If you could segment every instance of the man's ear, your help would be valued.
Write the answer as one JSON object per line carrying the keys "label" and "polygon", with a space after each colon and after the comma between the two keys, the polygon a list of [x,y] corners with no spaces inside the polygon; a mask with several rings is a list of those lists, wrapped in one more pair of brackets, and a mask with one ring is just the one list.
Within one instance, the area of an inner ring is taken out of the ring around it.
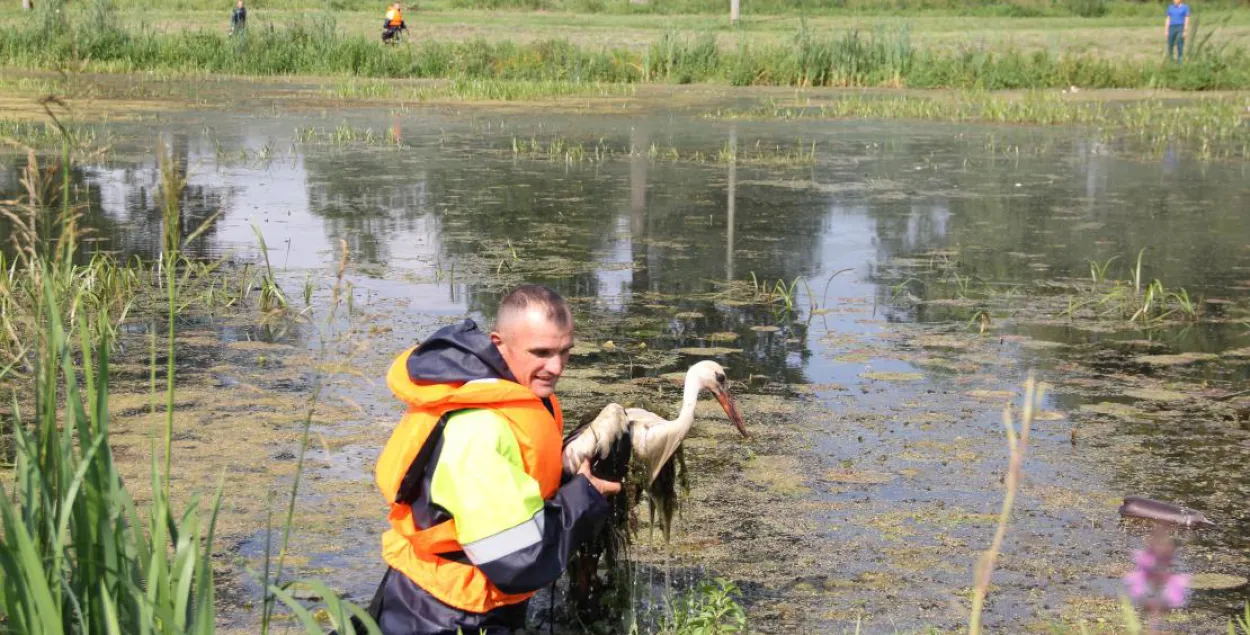
{"label": "man's ear", "polygon": [[491,331],[490,338],[493,344],[497,347],[503,342],[502,338],[498,332]]}

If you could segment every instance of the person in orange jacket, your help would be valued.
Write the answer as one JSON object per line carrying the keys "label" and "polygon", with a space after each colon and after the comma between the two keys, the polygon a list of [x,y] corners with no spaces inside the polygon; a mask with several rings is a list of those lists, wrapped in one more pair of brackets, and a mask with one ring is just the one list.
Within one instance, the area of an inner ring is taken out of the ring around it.
{"label": "person in orange jacket", "polygon": [[487,335],[471,319],[441,329],[417,347],[400,354],[388,371],[387,384],[408,409],[378,459],[376,482],[390,505],[390,530],[383,535],[382,556],[389,566],[370,608],[384,635],[423,635],[467,633],[505,634],[524,628],[528,601],[535,591],[559,579],[575,549],[596,534],[610,511],[605,497],[620,492],[620,485],[591,476],[588,462],[571,479],[561,471],[563,416],[554,391],[573,345],[573,322],[568,306],[555,291],[536,285],[525,285],[512,290],[500,303],[494,330]]}
{"label": "person in orange jacket", "polygon": [[406,30],[406,24],[404,21],[402,7],[400,3],[394,3],[387,9],[382,35],[382,42],[390,42],[396,39],[400,33]]}

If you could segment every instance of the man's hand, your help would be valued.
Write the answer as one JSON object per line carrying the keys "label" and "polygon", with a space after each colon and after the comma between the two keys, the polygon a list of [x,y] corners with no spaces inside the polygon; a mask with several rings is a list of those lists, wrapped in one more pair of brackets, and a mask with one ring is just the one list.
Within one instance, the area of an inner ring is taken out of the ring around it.
{"label": "man's hand", "polygon": [[621,491],[621,484],[617,482],[606,481],[593,476],[591,472],[589,460],[584,460],[576,474],[584,475],[593,487],[602,495],[606,497],[617,494]]}

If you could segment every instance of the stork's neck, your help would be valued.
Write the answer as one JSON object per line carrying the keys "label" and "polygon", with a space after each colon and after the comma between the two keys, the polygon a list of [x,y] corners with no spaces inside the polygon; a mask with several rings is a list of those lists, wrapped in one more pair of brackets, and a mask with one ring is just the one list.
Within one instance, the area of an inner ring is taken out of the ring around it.
{"label": "stork's neck", "polygon": [[698,377],[693,373],[688,373],[684,385],[682,406],[678,416],[674,421],[684,428],[689,429],[693,424],[695,411],[699,395],[702,389],[701,383]]}

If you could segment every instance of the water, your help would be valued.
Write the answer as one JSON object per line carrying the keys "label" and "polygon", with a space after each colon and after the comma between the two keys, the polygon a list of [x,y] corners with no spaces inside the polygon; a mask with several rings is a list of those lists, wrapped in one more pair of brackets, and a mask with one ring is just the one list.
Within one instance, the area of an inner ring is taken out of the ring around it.
{"label": "water", "polygon": [[[741,581],[756,629],[852,630],[861,617],[868,632],[959,626],[975,556],[990,543],[1005,452],[998,413],[1031,368],[1052,387],[1046,408],[1059,413],[1036,424],[1024,488],[988,609],[990,624],[1036,627],[1116,615],[1115,594],[1142,531],[1118,527],[1114,508],[1122,495],[1145,495],[1195,506],[1221,522],[1211,533],[1183,537],[1187,570],[1245,575],[1250,537],[1245,460],[1250,451],[1245,401],[1215,398],[1245,387],[1246,355],[1169,368],[1142,363],[1141,353],[1228,352],[1250,345],[1245,289],[1250,288],[1250,191],[1246,163],[1202,163],[1172,152],[1157,160],[1117,155],[1074,130],[884,122],[728,123],[669,113],[658,105],[645,115],[355,110],[251,116],[210,111],[169,114],[157,125],[117,124],[115,152],[72,173],[101,248],[151,258],[159,247],[158,167],[150,155],[159,135],[187,171],[183,226],[190,230],[219,209],[223,215],[192,249],[201,257],[254,257],[257,226],[289,295],[307,280],[330,280],[344,240],[369,347],[355,361],[361,378],[338,389],[361,409],[354,424],[319,428],[343,443],[313,461],[315,480],[367,501],[309,545],[306,567],[365,600],[378,573],[375,550],[381,517],[368,489],[371,461],[398,412],[380,379],[388,359],[444,322],[466,316],[488,321],[500,292],[519,281],[548,283],[575,301],[583,350],[565,384],[571,414],[585,416],[615,397],[610,387],[684,369],[706,345],[731,349],[718,357],[747,398],[742,408],[757,436],[748,453],[719,430],[700,434],[690,446],[696,474],[691,533],[678,538],[675,564],[658,544],[639,549],[640,559]],[[1142,331],[1116,321],[1065,320],[1051,311],[1073,279],[1089,278],[1089,261],[1118,257],[1110,269],[1124,279],[1143,247],[1146,276],[1200,298],[1209,321]],[[606,160],[569,162],[514,154],[514,140],[615,148]],[[1199,592],[1192,628],[1216,626],[1244,594]],[[796,281],[792,310],[745,300],[747,287]],[[312,143],[299,141],[296,129],[372,131],[374,142]],[[751,151],[780,153],[815,143],[815,160],[750,160]],[[17,157],[0,176],[5,199],[18,190]],[[254,535],[237,544],[244,559],[264,548]],[[726,146],[740,149],[737,164],[715,160]],[[1150,397],[1162,388],[1183,394],[1179,400]],[[705,160],[668,160],[670,148]],[[309,505],[336,498],[314,488]],[[598,349],[607,340],[631,356]],[[990,319],[979,335],[980,310]]]}

